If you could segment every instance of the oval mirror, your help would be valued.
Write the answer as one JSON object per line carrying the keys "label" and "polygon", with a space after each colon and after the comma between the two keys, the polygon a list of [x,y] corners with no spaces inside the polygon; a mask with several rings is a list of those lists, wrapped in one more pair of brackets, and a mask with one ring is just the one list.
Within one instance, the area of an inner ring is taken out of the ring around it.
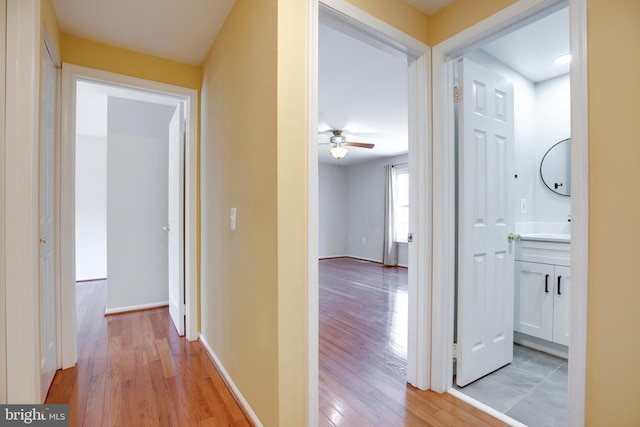
{"label": "oval mirror", "polygon": [[571,150],[570,137],[553,145],[546,153],[541,161],[540,170],[540,175],[545,186],[555,193],[564,196],[570,196],[571,192]]}

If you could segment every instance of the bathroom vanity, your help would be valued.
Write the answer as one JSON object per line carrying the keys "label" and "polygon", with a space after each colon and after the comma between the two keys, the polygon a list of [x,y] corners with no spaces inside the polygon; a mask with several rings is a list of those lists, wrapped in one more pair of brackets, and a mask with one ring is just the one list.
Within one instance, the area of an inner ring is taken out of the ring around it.
{"label": "bathroom vanity", "polygon": [[515,286],[514,341],[521,344],[563,357],[567,357],[569,341],[569,301],[571,289],[570,258],[570,239],[568,234],[542,233],[521,234],[521,240],[515,244]]}

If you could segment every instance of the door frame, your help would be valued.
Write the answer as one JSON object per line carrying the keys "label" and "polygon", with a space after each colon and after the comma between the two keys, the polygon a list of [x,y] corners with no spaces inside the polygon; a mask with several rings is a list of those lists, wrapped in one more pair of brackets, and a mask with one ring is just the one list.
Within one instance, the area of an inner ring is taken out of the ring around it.
{"label": "door frame", "polygon": [[141,90],[172,97],[185,101],[187,121],[186,127],[187,139],[185,150],[185,232],[184,237],[186,338],[191,341],[198,339],[197,320],[197,268],[198,264],[197,213],[198,208],[197,183],[198,146],[197,141],[198,95],[196,90],[70,64],[62,63],[62,95],[60,179],[61,183],[60,204],[60,244],[62,264],[61,269],[61,305],[62,355],[63,369],[72,366],[77,362],[75,295],[75,124],[76,81],[80,80],[137,90]]}
{"label": "door frame", "polygon": [[321,14],[323,20],[328,19],[343,32],[394,53],[400,53],[408,58],[409,112],[410,229],[414,236],[413,249],[409,251],[409,321],[407,381],[420,389],[428,389],[430,385],[430,318],[431,296],[429,284],[431,273],[431,176],[429,72],[430,68],[431,50],[428,46],[390,25],[361,10],[344,0],[308,0],[308,153],[307,199],[308,219],[308,387],[308,426],[318,426],[318,338],[319,334],[318,219],[318,157],[317,153],[318,83],[318,28]]}
{"label": "door frame", "polygon": [[446,392],[452,387],[453,367],[453,341],[454,267],[456,247],[455,236],[455,184],[453,91],[450,76],[450,61],[484,42],[523,26],[553,11],[570,5],[571,63],[571,116],[572,150],[572,246],[571,250],[573,282],[570,321],[572,326],[569,355],[569,425],[584,425],[586,360],[588,269],[588,94],[587,67],[587,0],[522,0],[433,47],[433,156],[434,160],[433,191],[434,202],[433,235],[433,271],[432,388],[439,392]]}

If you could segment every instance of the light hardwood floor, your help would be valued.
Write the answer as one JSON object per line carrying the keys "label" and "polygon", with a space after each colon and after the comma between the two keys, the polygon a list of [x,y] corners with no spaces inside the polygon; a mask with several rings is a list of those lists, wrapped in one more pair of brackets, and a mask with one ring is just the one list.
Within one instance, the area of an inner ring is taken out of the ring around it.
{"label": "light hardwood floor", "polygon": [[[249,422],[200,344],[177,336],[166,308],[105,317],[106,289],[104,282],[79,284],[77,289],[79,362],[77,366],[57,373],[47,398],[47,403],[70,403],[71,426],[251,426]],[[418,390],[406,384],[407,270],[347,259],[320,261],[320,426],[500,426],[504,424],[450,395]]]}
{"label": "light hardwood floor", "polygon": [[248,420],[199,342],[189,342],[178,336],[170,320],[167,307],[105,317],[106,286],[104,281],[77,284],[78,326],[78,366],[57,372],[45,403],[70,403],[70,426],[251,426]]}
{"label": "light hardwood floor", "polygon": [[451,395],[419,390],[406,383],[407,333],[408,312],[407,293],[407,270],[403,268],[392,268],[373,263],[344,258],[320,261],[320,316],[319,320],[320,374],[320,426],[385,426],[504,426],[505,424]]}

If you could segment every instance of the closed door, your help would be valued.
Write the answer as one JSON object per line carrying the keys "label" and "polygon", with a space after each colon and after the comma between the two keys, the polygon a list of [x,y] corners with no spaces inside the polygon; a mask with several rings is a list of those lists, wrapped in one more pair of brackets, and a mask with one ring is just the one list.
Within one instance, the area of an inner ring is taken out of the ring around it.
{"label": "closed door", "polygon": [[55,285],[55,251],[54,214],[54,159],[55,137],[56,73],[55,65],[45,47],[42,58],[42,88],[40,150],[40,188],[39,213],[40,251],[39,255],[40,315],[41,376],[41,396],[44,401],[57,367]]}
{"label": "closed door", "polygon": [[513,114],[513,87],[504,77],[463,58],[459,63],[459,85],[462,97],[459,112],[458,130],[459,134],[458,265],[457,384],[463,386],[509,363],[513,358],[514,244],[507,239],[514,227],[513,202],[514,125]]}

